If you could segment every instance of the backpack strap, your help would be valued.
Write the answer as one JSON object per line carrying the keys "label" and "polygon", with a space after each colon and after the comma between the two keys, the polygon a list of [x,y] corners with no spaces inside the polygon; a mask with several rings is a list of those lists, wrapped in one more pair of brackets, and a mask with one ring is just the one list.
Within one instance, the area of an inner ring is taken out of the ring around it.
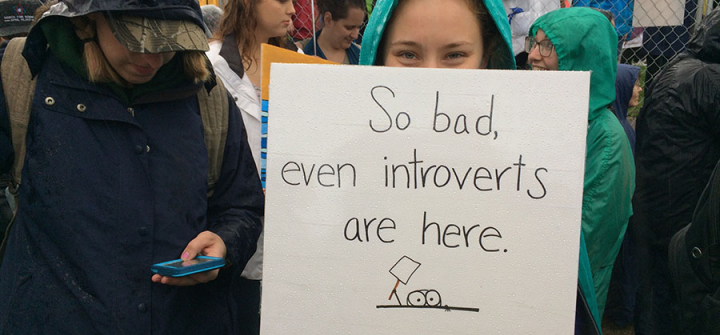
{"label": "backpack strap", "polygon": [[3,256],[8,235],[17,213],[17,199],[25,156],[27,128],[30,116],[31,106],[36,84],[36,80],[32,76],[27,63],[22,54],[25,43],[25,37],[18,37],[10,40],[7,45],[0,66],[0,76],[3,84],[3,91],[6,101],[6,108],[10,125],[12,139],[15,156],[11,170],[11,180],[8,189],[14,200],[13,217],[6,228],[0,248],[0,263]]}
{"label": "backpack strap", "polygon": [[206,89],[201,89],[198,95],[198,99],[203,126],[205,143],[208,151],[208,197],[212,196],[215,185],[220,177],[224,152],[228,129],[228,122],[229,108],[227,92],[221,80],[216,78],[216,86],[208,93]]}
{"label": "backpack strap", "polygon": [[36,80],[31,77],[31,73],[26,61],[22,55],[22,51],[25,44],[25,37],[12,38],[6,47],[0,68],[3,85],[14,150],[14,161],[11,170],[11,184],[9,188],[12,195],[17,196],[21,180],[21,172],[23,167],[25,155],[27,130],[30,114],[32,99],[35,90]]}

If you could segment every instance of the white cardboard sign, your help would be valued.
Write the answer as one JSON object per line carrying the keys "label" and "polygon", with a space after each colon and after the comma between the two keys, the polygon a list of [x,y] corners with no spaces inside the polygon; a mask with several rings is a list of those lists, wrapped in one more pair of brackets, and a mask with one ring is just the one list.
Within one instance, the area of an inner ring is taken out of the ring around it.
{"label": "white cardboard sign", "polygon": [[270,83],[265,248],[261,334],[573,334],[590,73],[586,72],[549,72],[418,69],[323,65],[273,64]]}

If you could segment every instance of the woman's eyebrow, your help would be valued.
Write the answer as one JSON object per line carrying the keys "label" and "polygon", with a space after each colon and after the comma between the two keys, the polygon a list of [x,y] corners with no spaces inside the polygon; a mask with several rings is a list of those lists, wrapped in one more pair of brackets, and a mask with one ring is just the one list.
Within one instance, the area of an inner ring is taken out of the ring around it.
{"label": "woman's eyebrow", "polygon": [[401,41],[396,41],[391,43],[390,45],[392,46],[399,45],[410,46],[414,46],[419,47],[420,45],[419,43],[414,41],[400,40]]}
{"label": "woman's eyebrow", "polygon": [[444,48],[454,48],[463,46],[467,45],[471,45],[474,44],[468,41],[459,41],[461,42],[456,42],[450,43],[444,46]]}

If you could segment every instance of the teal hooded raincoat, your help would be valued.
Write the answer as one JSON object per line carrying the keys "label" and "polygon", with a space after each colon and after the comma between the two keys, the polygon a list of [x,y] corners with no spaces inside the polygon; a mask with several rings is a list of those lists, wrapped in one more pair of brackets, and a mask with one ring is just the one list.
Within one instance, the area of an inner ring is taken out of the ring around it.
{"label": "teal hooded raincoat", "polygon": [[586,8],[569,8],[553,11],[539,18],[530,28],[530,36],[534,37],[540,28],[554,45],[558,56],[559,71],[592,71],[590,93],[582,219],[582,230],[587,245],[600,321],[603,313],[613,265],[624,236],[629,218],[632,214],[631,201],[634,190],[634,164],[631,148],[622,126],[612,112],[607,108],[615,100],[616,52],[617,35],[608,20],[597,11]]}

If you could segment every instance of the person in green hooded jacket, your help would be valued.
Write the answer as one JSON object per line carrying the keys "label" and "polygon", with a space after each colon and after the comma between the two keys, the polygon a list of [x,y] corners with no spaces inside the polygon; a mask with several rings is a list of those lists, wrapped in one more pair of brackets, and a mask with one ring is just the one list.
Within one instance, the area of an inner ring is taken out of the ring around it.
{"label": "person in green hooded jacket", "polygon": [[586,241],[600,320],[603,312],[613,266],[624,236],[629,218],[632,214],[631,201],[634,190],[634,162],[629,142],[622,127],[615,116],[608,108],[615,99],[616,53],[617,34],[608,20],[597,11],[587,8],[568,8],[554,11],[541,17],[531,26],[526,48],[529,54],[528,62],[533,70],[592,71],[591,79],[586,148],[586,158],[582,218],[582,230]]}
{"label": "person in green hooded jacket", "polygon": [[[492,69],[516,69],[512,48],[511,32],[502,2],[497,0],[378,0],[365,32],[360,57],[360,65],[371,65]],[[587,324],[575,327],[583,334],[599,333],[599,320],[593,286],[593,281],[584,239],[581,233],[578,281],[578,310],[584,309],[592,320]],[[460,48],[458,44],[475,45],[475,48],[466,49]],[[467,43],[456,43],[463,38]],[[475,44],[480,39],[480,48]],[[466,29],[472,25],[476,29]]]}

